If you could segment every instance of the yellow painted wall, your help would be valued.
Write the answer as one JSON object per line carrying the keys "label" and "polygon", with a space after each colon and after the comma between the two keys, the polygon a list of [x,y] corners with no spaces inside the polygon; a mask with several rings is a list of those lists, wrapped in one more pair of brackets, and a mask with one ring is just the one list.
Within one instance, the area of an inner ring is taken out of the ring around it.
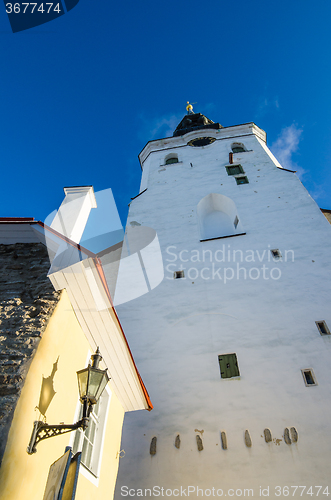
{"label": "yellow painted wall", "polygon": [[[38,405],[42,380],[42,376],[47,377],[51,374],[53,365],[59,356],[58,369],[54,377],[54,386],[56,393],[46,413],[48,424],[73,423],[78,399],[77,371],[85,367],[88,352],[94,350],[89,345],[78,323],[65,290],[47,326],[30,367],[24,386],[15,411],[0,472],[0,500],[42,500],[50,465],[62,455],[70,440],[71,433],[44,440],[37,445],[37,453],[29,456],[26,451],[32,431],[33,421],[39,419],[39,412],[34,408]],[[112,390],[99,481],[98,487],[80,474],[79,476],[76,500],[83,500],[99,498],[103,500],[112,499],[118,468],[118,458],[117,453],[120,449],[121,434],[124,415],[123,408]]]}

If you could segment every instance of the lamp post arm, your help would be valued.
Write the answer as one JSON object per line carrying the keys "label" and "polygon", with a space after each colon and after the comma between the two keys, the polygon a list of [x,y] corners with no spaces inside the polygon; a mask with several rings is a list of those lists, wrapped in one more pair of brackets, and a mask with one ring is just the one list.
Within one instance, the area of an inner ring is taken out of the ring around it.
{"label": "lamp post arm", "polygon": [[68,424],[49,425],[41,421],[34,421],[33,429],[28,447],[27,448],[27,453],[30,454],[36,453],[36,447],[39,442],[45,439],[55,436],[70,432],[79,428],[86,429],[89,421],[88,417],[83,417],[82,419],[73,424]]}

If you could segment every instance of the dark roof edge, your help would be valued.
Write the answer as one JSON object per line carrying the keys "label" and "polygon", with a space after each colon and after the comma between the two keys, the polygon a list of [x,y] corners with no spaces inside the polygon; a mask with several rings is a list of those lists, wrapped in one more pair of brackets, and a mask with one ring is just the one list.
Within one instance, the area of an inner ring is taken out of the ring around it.
{"label": "dark roof edge", "polygon": [[278,169],[286,171],[293,173],[296,173],[297,171],[292,170],[281,167],[279,167],[277,166]]}
{"label": "dark roof edge", "polygon": [[35,221],[34,217],[0,217],[0,223],[32,223],[37,223],[37,221]]}

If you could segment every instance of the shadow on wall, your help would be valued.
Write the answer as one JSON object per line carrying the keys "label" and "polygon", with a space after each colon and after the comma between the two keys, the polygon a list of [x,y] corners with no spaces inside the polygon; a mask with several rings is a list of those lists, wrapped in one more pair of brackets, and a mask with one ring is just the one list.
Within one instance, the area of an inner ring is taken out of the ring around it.
{"label": "shadow on wall", "polygon": [[242,225],[240,221],[236,206],[233,200],[223,195],[216,193],[210,193],[201,200],[200,201],[197,206],[197,210],[200,234],[200,241],[236,235],[244,232]]}
{"label": "shadow on wall", "polygon": [[46,419],[46,412],[53,398],[56,393],[54,389],[54,382],[53,384],[55,374],[57,370],[59,356],[56,361],[53,365],[52,373],[46,379],[43,375],[42,384],[38,406],[36,407]]}

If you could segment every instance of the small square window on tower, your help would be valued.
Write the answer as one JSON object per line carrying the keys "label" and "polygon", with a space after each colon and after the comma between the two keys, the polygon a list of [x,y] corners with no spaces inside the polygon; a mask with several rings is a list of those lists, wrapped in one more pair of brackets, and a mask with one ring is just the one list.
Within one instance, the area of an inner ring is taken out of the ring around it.
{"label": "small square window on tower", "polygon": [[243,167],[239,164],[235,165],[233,165],[227,166],[225,167],[229,176],[231,175],[235,175],[244,174],[244,172]]}
{"label": "small square window on tower", "polygon": [[179,270],[181,271],[175,271],[174,274],[174,279],[178,279],[183,278],[185,277],[184,272],[184,270]]}
{"label": "small square window on tower", "polygon": [[238,217],[236,215],[234,222],[234,227],[237,228],[239,221]]}
{"label": "small square window on tower", "polygon": [[271,252],[273,259],[277,260],[281,259],[282,256],[280,251],[278,250],[280,249],[272,249]]}
{"label": "small square window on tower", "polygon": [[221,378],[231,378],[240,376],[240,374],[238,364],[237,357],[235,353],[230,353],[232,354],[226,354],[220,355],[218,356],[219,364],[220,368]]}
{"label": "small square window on tower", "polygon": [[314,386],[318,385],[316,379],[313,369],[309,368],[310,369],[301,369],[302,374],[304,379],[305,384],[307,387]]}
{"label": "small square window on tower", "polygon": [[248,178],[245,176],[237,176],[239,177],[235,177],[237,184],[238,185],[245,184],[249,183]]}
{"label": "small square window on tower", "polygon": [[321,335],[330,335],[330,332],[328,327],[325,321],[323,320],[321,321],[317,321],[315,322],[319,331]]}

